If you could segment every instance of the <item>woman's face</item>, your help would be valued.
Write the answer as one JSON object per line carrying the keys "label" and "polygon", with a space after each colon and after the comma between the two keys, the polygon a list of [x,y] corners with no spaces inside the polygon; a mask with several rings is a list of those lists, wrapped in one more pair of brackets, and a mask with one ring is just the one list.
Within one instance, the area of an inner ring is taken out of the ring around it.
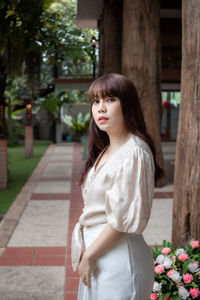
{"label": "woman's face", "polygon": [[97,98],[93,99],[92,106],[92,114],[95,122],[99,129],[105,131],[109,134],[118,133],[126,129],[125,123],[122,111],[120,100],[119,98],[110,96],[107,96],[103,98]]}

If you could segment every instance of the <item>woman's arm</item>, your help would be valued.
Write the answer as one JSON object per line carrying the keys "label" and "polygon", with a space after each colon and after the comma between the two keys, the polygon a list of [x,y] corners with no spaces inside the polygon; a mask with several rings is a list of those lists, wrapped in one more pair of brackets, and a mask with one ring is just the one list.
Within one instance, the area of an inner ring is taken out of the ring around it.
{"label": "woman's arm", "polygon": [[92,268],[92,264],[94,260],[95,260],[101,255],[113,247],[114,244],[121,238],[124,233],[114,230],[111,225],[107,224],[104,228],[103,230],[92,244],[86,249],[79,265],[79,273],[84,284],[88,286],[90,289],[91,285],[91,280],[90,280]]}

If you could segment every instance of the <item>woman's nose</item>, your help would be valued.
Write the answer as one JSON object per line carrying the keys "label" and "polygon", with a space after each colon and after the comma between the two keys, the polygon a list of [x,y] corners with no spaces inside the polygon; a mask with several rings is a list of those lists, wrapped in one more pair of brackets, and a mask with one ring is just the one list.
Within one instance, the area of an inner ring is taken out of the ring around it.
{"label": "woman's nose", "polygon": [[103,100],[102,99],[99,103],[99,111],[105,111],[106,109],[106,108],[105,104]]}

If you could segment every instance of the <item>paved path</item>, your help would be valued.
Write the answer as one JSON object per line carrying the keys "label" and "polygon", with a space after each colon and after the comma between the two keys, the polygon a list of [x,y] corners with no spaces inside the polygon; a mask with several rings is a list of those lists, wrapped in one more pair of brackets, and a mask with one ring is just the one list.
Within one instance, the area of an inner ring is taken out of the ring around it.
{"label": "paved path", "polygon": [[[71,234],[74,226],[77,221],[82,209],[82,202],[80,190],[77,184],[80,171],[83,165],[81,153],[82,149],[79,143],[63,143],[56,145],[51,145],[48,149],[30,178],[25,185],[4,218],[0,225],[0,300],[64,300],[70,300],[77,299],[78,274],[73,272],[71,268],[70,253]],[[151,218],[143,235],[150,246],[155,243],[161,244],[163,239],[171,240],[172,194],[173,189],[172,182],[172,174],[170,173],[173,168],[175,151],[175,143],[164,143],[163,146],[165,159],[165,163],[167,170],[167,184],[164,188],[155,189],[155,197],[153,203]]]}

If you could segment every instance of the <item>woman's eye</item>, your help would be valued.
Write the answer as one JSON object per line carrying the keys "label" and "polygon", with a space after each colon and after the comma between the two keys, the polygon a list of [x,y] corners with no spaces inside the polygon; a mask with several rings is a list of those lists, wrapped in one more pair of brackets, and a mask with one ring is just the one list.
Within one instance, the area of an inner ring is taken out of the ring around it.
{"label": "woman's eye", "polygon": [[115,98],[111,97],[109,99],[108,97],[106,101],[108,102],[112,102],[115,101]]}
{"label": "woman's eye", "polygon": [[93,104],[95,104],[99,103],[99,100],[98,99],[94,99],[93,102]]}

